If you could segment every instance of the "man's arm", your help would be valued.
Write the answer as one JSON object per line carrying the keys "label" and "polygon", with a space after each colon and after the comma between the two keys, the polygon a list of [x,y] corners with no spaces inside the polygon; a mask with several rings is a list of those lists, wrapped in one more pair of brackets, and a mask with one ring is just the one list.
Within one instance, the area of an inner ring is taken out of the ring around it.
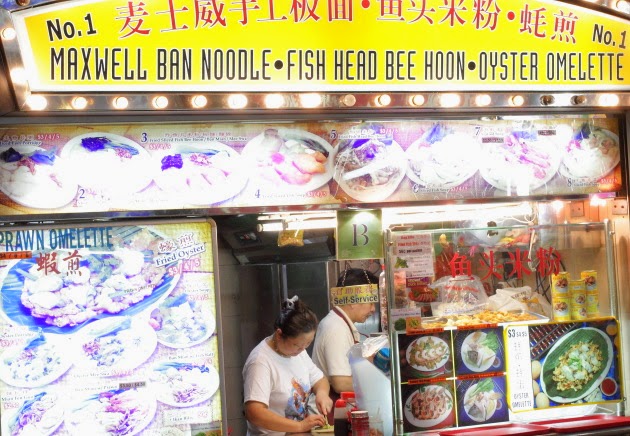
{"label": "man's arm", "polygon": [[352,380],[352,376],[331,376],[329,381],[335,392],[339,393],[344,392],[350,392],[354,391]]}

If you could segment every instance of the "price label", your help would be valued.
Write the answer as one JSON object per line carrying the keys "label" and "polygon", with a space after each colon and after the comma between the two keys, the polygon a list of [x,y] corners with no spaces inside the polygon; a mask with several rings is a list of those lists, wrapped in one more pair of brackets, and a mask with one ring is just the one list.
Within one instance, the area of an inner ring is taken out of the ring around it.
{"label": "price label", "polygon": [[506,329],[506,344],[508,360],[508,388],[509,408],[513,411],[533,410],[534,406],[534,401],[532,385],[529,334],[529,330],[528,326],[512,326]]}

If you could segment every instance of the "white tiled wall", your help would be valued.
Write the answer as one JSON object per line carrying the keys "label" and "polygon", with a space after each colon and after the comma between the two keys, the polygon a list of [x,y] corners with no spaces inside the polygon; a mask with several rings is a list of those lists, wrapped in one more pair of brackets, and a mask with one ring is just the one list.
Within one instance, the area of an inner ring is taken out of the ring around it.
{"label": "white tiled wall", "polygon": [[226,400],[228,426],[233,436],[241,436],[246,434],[246,424],[244,419],[242,406],[243,394],[242,368],[244,363],[242,359],[240,335],[241,321],[241,299],[239,287],[238,264],[228,249],[219,248],[219,269],[221,312],[221,319],[223,342],[223,357],[225,369],[224,374],[225,385],[223,394]]}

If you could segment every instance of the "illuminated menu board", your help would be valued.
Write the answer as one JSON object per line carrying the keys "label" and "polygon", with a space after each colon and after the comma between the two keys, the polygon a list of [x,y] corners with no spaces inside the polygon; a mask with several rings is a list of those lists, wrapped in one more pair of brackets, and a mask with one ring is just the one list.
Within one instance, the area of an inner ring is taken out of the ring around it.
{"label": "illuminated menu board", "polygon": [[1,434],[16,436],[29,434],[64,435],[107,434],[111,435],[158,434],[170,428],[173,434],[218,435],[222,432],[222,408],[220,365],[216,318],[217,308],[214,269],[212,226],[206,222],[175,222],[166,224],[67,227],[33,227],[0,231],[0,314],[0,340],[2,347],[0,359]]}
{"label": "illuminated menu board", "polygon": [[533,117],[529,119],[465,120],[416,120],[373,122],[345,122],[173,124],[72,126],[44,125],[16,126],[0,130],[0,215],[162,210],[187,210],[205,208],[237,208],[294,205],[329,205],[493,198],[505,198],[616,192],[622,189],[619,119],[602,117],[556,118]]}

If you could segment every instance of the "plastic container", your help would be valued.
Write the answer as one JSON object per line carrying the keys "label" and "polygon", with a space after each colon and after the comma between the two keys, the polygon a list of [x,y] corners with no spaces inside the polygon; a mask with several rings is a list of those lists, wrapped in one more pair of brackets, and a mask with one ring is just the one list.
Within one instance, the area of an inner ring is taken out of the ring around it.
{"label": "plastic container", "polygon": [[370,431],[369,420],[369,415],[367,411],[361,410],[356,410],[351,412],[351,416],[352,436],[369,436]]}
{"label": "plastic container", "polygon": [[369,416],[381,416],[383,421],[384,435],[394,435],[393,425],[394,421],[392,407],[393,402],[392,398],[390,377],[388,377],[371,362],[362,356],[361,347],[362,343],[352,346],[348,354],[352,372],[357,405],[360,409],[368,412]]}

